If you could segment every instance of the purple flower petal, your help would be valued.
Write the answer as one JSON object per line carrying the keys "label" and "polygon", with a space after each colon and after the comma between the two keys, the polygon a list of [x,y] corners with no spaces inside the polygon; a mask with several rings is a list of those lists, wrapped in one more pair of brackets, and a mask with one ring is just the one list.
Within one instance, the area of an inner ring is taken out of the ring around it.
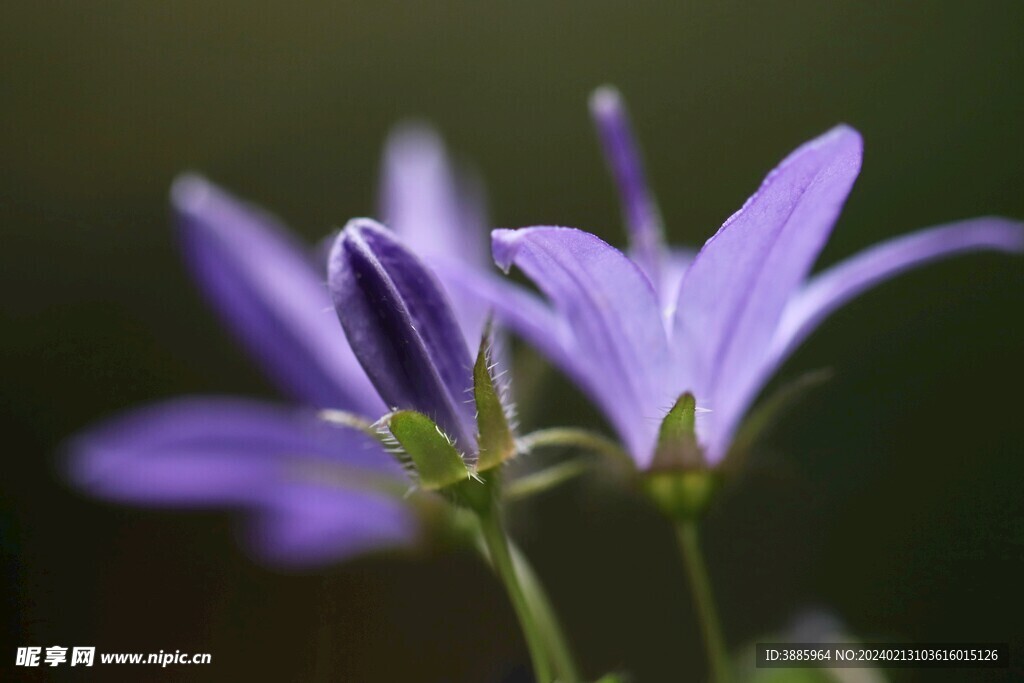
{"label": "purple flower petal", "polygon": [[[637,266],[620,252],[591,234],[570,228],[536,227],[517,230],[495,230],[492,234],[492,248],[496,263],[505,270],[516,264],[541,289],[572,330],[571,345],[554,361],[576,354],[579,360],[563,369],[572,374],[580,373],[576,363],[583,368],[583,388],[605,412],[636,459],[643,466],[653,454],[653,446],[659,421],[674,399],[665,389],[663,375],[671,360],[656,295],[648,279]],[[537,335],[536,330],[518,324],[516,319],[503,320],[523,335]],[[552,341],[542,338],[538,341],[552,346]]]}
{"label": "purple flower petal", "polygon": [[[398,126],[388,139],[383,158],[380,205],[384,224],[396,232],[410,249],[440,272],[448,264],[484,268],[489,266],[485,244],[487,222],[483,186],[477,178],[457,173],[448,158],[440,136],[426,124],[411,123]],[[452,299],[454,313],[471,349],[479,344],[488,311],[476,297],[466,296],[463,290],[449,287],[442,274],[441,279]]]}
{"label": "purple flower petal", "polygon": [[200,177],[184,175],[174,183],[171,194],[185,255],[202,288],[239,339],[261,363],[270,376],[290,394],[314,406],[348,409],[376,415],[384,409],[347,345],[334,315],[324,281],[305,252],[272,217],[240,202]]}
{"label": "purple flower petal", "polygon": [[409,506],[401,501],[366,492],[313,485],[276,486],[262,502],[255,525],[250,528],[249,543],[260,559],[282,566],[302,567],[340,561],[359,554],[395,547],[409,546],[417,542],[417,527]]}
{"label": "purple flower petal", "polygon": [[307,412],[239,399],[217,398],[183,398],[139,409],[114,418],[76,437],[70,444],[69,477],[79,488],[104,498],[147,505],[213,507],[251,502],[261,498],[265,491],[292,476],[303,463],[334,463],[402,480],[402,469],[374,441],[356,431],[340,429],[324,423]]}
{"label": "purple flower petal", "polygon": [[771,347],[771,372],[832,312],[869,288],[914,267],[962,253],[983,250],[1024,252],[1024,224],[1000,217],[981,217],[922,230],[875,245],[815,276],[791,298],[785,309]]}
{"label": "purple flower petal", "polygon": [[660,283],[657,288],[662,306],[664,317],[669,327],[674,318],[678,297],[679,288],[687,271],[692,264],[697,252],[693,249],[676,247],[665,247],[660,254]]}
{"label": "purple flower petal", "polygon": [[398,127],[388,138],[383,159],[380,205],[384,224],[396,232],[412,251],[422,257],[442,256],[467,263],[486,264],[485,237],[486,224],[482,187],[476,182],[460,181],[447,157],[443,143],[437,133],[425,124],[409,123]]}
{"label": "purple flower petal", "polygon": [[475,453],[475,423],[472,399],[472,358],[441,287],[431,272],[386,229],[369,219],[357,219],[349,222],[337,241],[331,255],[329,269],[330,288],[338,315],[354,352],[383,399],[393,408],[412,409],[427,414],[467,453]]}
{"label": "purple flower petal", "polygon": [[609,85],[596,89],[590,99],[590,108],[604,151],[606,159],[619,190],[626,226],[629,231],[631,251],[635,254],[637,262],[656,286],[660,284],[660,253],[663,246],[663,234],[660,215],[644,173],[638,146],[633,136],[626,108],[618,91]]}
{"label": "purple flower petal", "polygon": [[587,364],[570,349],[573,344],[570,331],[563,318],[557,315],[546,302],[527,289],[495,274],[454,262],[436,263],[435,271],[448,290],[458,292],[460,299],[484,311],[493,311],[499,321],[518,332],[575,381],[585,381]]}
{"label": "purple flower petal", "polygon": [[1024,252],[1024,227],[1021,223],[994,217],[982,217],[922,230],[875,245],[815,276],[792,295],[783,312],[761,365],[742,383],[732,387],[731,404],[738,421],[756,398],[763,385],[786,359],[829,314],[872,286],[919,265],[966,252],[985,250]]}
{"label": "purple flower petal", "polygon": [[827,238],[860,169],[862,142],[857,131],[842,125],[797,149],[769,174],[758,191],[706,243],[687,272],[680,289],[673,333],[673,349],[680,357],[682,389],[693,390],[700,405],[710,408],[701,437],[712,459],[719,457],[743,407],[743,398],[764,360],[777,324],[789,297],[807,274]]}
{"label": "purple flower petal", "polygon": [[[251,511],[258,517],[254,534],[261,556],[276,562],[292,564],[341,559],[354,553],[385,546],[412,543],[419,527],[412,511],[400,502],[378,493],[356,490],[366,475],[400,484],[407,480],[400,466],[373,440],[357,432],[330,427],[307,412],[238,399],[198,398],[180,399],[140,409],[111,420],[78,437],[69,444],[68,476],[78,489],[112,501],[158,507],[211,508],[232,507]],[[317,467],[338,475],[327,482],[316,481]],[[352,488],[343,485],[346,472],[351,478]]]}
{"label": "purple flower petal", "polygon": [[466,284],[472,282],[482,282],[487,286],[494,283],[506,284],[497,280],[497,275],[478,265],[437,256],[422,259],[436,276],[452,305],[452,311],[468,348],[479,347],[489,315],[493,307],[490,298],[481,296]]}

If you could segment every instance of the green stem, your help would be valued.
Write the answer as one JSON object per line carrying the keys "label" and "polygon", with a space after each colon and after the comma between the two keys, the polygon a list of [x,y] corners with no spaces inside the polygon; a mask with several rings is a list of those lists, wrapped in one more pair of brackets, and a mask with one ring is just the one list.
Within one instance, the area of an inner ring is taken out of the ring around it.
{"label": "green stem", "polygon": [[525,556],[514,544],[510,543],[511,556],[517,573],[520,579],[524,594],[531,609],[558,678],[559,683],[579,683],[582,679],[571,651],[555,612],[543,587]]}
{"label": "green stem", "polygon": [[513,500],[528,497],[534,494],[554,487],[586,472],[593,467],[593,460],[585,458],[572,459],[510,481],[503,489],[502,493],[504,500]]}
{"label": "green stem", "polygon": [[712,680],[716,683],[728,683],[730,676],[728,655],[716,609],[712,590],[703,556],[700,547],[696,522],[692,521],[677,521],[676,526],[677,538],[690,581],[691,591],[694,599],[711,668]]}
{"label": "green stem", "polygon": [[519,438],[519,447],[521,452],[528,452],[541,447],[573,447],[592,451],[602,455],[608,456],[615,460],[626,463],[633,467],[633,462],[629,455],[613,441],[599,434],[582,429],[558,427],[547,429],[538,430]]}
{"label": "green stem", "polygon": [[540,683],[550,683],[554,681],[541,630],[532,613],[513,560],[497,503],[493,502],[487,508],[479,513],[481,530],[492,564],[505,585],[511,602],[516,613],[530,654],[536,679]]}

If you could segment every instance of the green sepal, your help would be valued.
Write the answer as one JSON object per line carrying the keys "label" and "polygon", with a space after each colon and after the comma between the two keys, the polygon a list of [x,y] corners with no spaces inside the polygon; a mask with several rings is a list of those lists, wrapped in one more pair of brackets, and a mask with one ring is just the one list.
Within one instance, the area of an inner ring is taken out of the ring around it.
{"label": "green sepal", "polygon": [[470,478],[471,473],[462,456],[440,429],[430,418],[416,411],[406,410],[393,413],[387,418],[387,425],[390,432],[414,465],[419,481],[420,487],[426,490],[437,490],[452,486]]}
{"label": "green sepal", "polygon": [[498,466],[516,454],[516,446],[514,436],[500,395],[491,372],[492,365],[490,324],[488,321],[479,349],[473,371],[474,383],[474,397],[477,416],[478,440],[479,453],[476,466],[478,472],[483,472]]}
{"label": "green sepal", "polygon": [[707,509],[721,485],[721,475],[714,470],[703,468],[690,470],[666,470],[649,472],[644,479],[644,486],[648,495],[667,516],[676,521],[693,520],[699,518]]}
{"label": "green sepal", "polygon": [[686,392],[679,397],[661,424],[651,470],[671,471],[689,470],[705,467],[705,460],[696,439],[695,430],[696,401],[692,393]]}
{"label": "green sepal", "polygon": [[709,466],[696,439],[695,427],[697,406],[694,394],[687,392],[681,395],[661,423],[654,458],[644,477],[643,483],[646,493],[665,514],[675,521],[689,521],[700,517],[708,507],[720,487],[721,479],[720,473]]}

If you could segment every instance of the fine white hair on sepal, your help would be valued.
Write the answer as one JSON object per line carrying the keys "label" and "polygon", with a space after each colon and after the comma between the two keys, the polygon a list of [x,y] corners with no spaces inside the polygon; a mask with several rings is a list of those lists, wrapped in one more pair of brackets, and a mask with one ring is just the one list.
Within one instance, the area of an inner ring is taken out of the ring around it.
{"label": "fine white hair on sepal", "polygon": [[[508,368],[499,369],[501,365],[497,359],[499,355],[498,342],[494,335],[489,333],[489,326],[485,333],[484,352],[487,363],[486,369],[501,405],[503,414],[510,430],[515,433],[519,426],[516,404],[512,398],[511,381],[511,374]],[[471,387],[466,391],[473,392],[475,388]],[[480,415],[473,416],[478,419]]]}
{"label": "fine white hair on sepal", "polygon": [[377,437],[386,452],[397,460],[409,476],[415,480],[418,480],[418,473],[414,463],[410,455],[393,434],[390,429],[390,419],[394,412],[385,415],[375,422],[373,426],[377,433]]}

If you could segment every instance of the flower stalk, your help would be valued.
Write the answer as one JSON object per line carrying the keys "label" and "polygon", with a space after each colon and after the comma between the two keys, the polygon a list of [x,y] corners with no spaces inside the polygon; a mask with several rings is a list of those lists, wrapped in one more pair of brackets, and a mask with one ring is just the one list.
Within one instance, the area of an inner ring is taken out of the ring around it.
{"label": "flower stalk", "polygon": [[676,520],[675,525],[676,535],[682,558],[686,568],[692,595],[694,600],[711,669],[711,680],[715,683],[727,683],[731,680],[728,654],[706,566],[700,546],[697,525],[695,520]]}
{"label": "flower stalk", "polygon": [[521,453],[527,453],[539,448],[552,447],[574,448],[585,451],[590,451],[607,457],[612,461],[616,461],[628,464],[633,463],[629,455],[615,442],[599,434],[584,429],[565,427],[556,427],[538,430],[519,438],[518,449]]}
{"label": "flower stalk", "polygon": [[532,611],[536,623],[541,632],[543,640],[559,683],[580,683],[582,678],[567,640],[546,592],[526,558],[510,540],[509,546],[514,566],[527,601]]}
{"label": "flower stalk", "polygon": [[490,504],[477,511],[481,533],[493,567],[504,584],[519,621],[530,655],[536,679],[540,683],[551,683],[555,681],[541,628],[535,616],[522,584],[512,555],[497,501],[492,500]]}

